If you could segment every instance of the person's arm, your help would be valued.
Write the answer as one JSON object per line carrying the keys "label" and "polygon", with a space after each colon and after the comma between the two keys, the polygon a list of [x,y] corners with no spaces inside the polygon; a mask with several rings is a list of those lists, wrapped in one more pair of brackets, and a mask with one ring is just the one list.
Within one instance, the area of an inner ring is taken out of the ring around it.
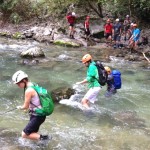
{"label": "person's arm", "polygon": [[84,84],[88,82],[87,79],[85,79],[81,81],[76,83],[77,84]]}
{"label": "person's arm", "polygon": [[35,92],[32,88],[28,88],[25,92],[25,97],[24,104],[18,108],[21,109],[28,109],[29,107],[30,102],[32,97],[35,93]]}

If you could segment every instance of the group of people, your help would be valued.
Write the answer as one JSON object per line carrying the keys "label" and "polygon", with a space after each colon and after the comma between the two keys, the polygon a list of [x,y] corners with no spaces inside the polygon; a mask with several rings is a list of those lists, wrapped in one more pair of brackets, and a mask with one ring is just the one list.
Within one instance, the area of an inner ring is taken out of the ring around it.
{"label": "group of people", "polygon": [[[75,12],[69,12],[66,17],[67,21],[69,24],[69,37],[72,39],[74,39],[74,35],[75,31],[74,27],[76,19],[76,15]],[[91,33],[90,32],[90,23],[89,19],[90,21],[90,16],[86,16],[86,18],[84,24],[85,38],[87,41],[89,38]]]}
{"label": "group of people", "polygon": [[136,23],[134,23],[130,20],[130,16],[128,14],[123,22],[119,20],[119,18],[116,19],[114,25],[113,22],[112,24],[110,19],[107,20],[105,25],[104,26],[104,35],[106,39],[106,43],[109,45],[111,45],[113,44],[114,49],[115,48],[122,48],[123,44],[122,39],[122,37],[124,37],[123,41],[128,41],[128,43],[127,45],[123,45],[131,49],[137,49],[140,38],[140,29],[138,27]]}
{"label": "group of people", "polygon": [[[125,21],[123,21],[118,18],[116,19],[114,23],[112,23],[111,19],[108,18],[105,25],[104,26],[104,38],[105,36],[107,46],[112,46],[115,48],[122,48],[123,46],[127,47],[131,49],[137,49],[138,47],[139,42],[140,38],[140,32],[141,32],[139,28],[138,27],[137,23],[133,23],[130,19],[130,16],[128,15],[127,14],[124,20]],[[74,39],[74,35],[75,31],[74,27],[76,18],[76,14],[73,12],[69,12],[66,17],[67,20],[69,24],[69,37],[72,39]],[[86,16],[84,23],[85,39],[88,40],[91,34],[90,31],[90,16]],[[128,44],[123,44],[122,39],[123,36],[125,42],[128,41]]]}
{"label": "group of people", "polygon": [[[33,83],[29,81],[29,79],[28,75],[24,72],[20,70],[19,70],[12,76],[12,80],[14,84],[16,84],[19,88],[23,88],[25,93],[24,94],[24,102],[22,106],[17,106],[17,109],[22,110],[29,110],[30,118],[29,122],[23,130],[22,133],[22,137],[25,138],[33,140],[44,140],[49,139],[49,136],[47,135],[43,135],[38,133],[40,126],[45,120],[46,118],[46,116],[42,116],[37,114],[36,111],[37,105],[39,109],[40,108],[42,107],[39,96],[37,92],[37,91],[31,87],[35,85]],[[90,103],[94,103],[97,99],[97,97],[101,89],[101,85],[98,80],[99,80],[99,77],[98,70],[95,64],[96,64],[93,60],[91,55],[89,54],[85,54],[82,59],[82,63],[87,67],[87,74],[86,78],[82,81],[75,83],[78,84],[83,84],[88,83],[89,90],[88,91],[85,95],[81,101],[82,105],[87,109],[91,108],[90,107]],[[106,97],[110,97],[111,95],[116,93],[116,90],[113,83],[113,77],[111,73],[111,69],[109,67],[105,67],[105,71],[106,70],[108,75],[107,82],[107,91],[105,95]]]}
{"label": "group of people", "polygon": [[[81,101],[82,105],[86,108],[89,109],[90,107],[90,103],[94,103],[97,99],[97,97],[102,87],[100,83],[99,82],[99,77],[98,70],[96,66],[96,63],[92,60],[92,56],[89,54],[85,54],[87,55],[84,55],[82,59],[82,63],[87,67],[87,72],[86,77],[85,79],[81,81],[76,83],[77,85],[82,84],[88,83],[88,87],[89,89],[87,93],[85,95]],[[106,66],[107,67],[104,67],[106,71],[108,76],[107,79],[107,90],[105,94],[106,97],[109,97],[116,93],[117,91],[114,86],[114,81],[111,71],[110,67]]]}

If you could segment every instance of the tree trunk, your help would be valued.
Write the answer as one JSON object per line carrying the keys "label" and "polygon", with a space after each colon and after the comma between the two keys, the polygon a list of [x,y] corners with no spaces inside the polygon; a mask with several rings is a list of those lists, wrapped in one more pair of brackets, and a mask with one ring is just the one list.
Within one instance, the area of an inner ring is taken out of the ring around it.
{"label": "tree trunk", "polygon": [[97,3],[98,9],[94,6],[92,5],[93,4],[89,2],[91,1],[87,0],[88,4],[91,9],[93,9],[93,12],[94,10],[96,14],[101,18],[103,18],[102,9],[102,5],[99,1],[98,5]]}

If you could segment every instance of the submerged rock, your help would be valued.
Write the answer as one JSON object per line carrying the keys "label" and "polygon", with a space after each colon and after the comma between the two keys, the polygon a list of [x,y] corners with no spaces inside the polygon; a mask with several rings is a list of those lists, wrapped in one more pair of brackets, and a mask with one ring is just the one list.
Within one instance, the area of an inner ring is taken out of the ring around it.
{"label": "submerged rock", "polygon": [[121,112],[114,114],[114,119],[119,123],[130,127],[131,128],[144,128],[146,127],[145,122],[145,120],[138,117],[136,112],[128,111],[125,111]]}
{"label": "submerged rock", "polygon": [[51,92],[53,100],[55,101],[53,102],[58,102],[63,99],[69,99],[74,93],[75,95],[75,90],[70,88],[65,87],[61,87],[57,89],[56,89]]}

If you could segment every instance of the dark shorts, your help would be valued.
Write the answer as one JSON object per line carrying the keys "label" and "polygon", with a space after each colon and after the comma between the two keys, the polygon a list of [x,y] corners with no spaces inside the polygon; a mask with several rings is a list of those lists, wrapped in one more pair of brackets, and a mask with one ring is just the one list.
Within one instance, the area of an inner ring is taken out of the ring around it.
{"label": "dark shorts", "polygon": [[70,23],[69,26],[74,27],[74,24],[72,23]]}
{"label": "dark shorts", "polygon": [[107,40],[109,36],[112,36],[112,33],[105,33],[105,37]]}
{"label": "dark shorts", "polygon": [[26,135],[30,135],[32,133],[38,132],[40,125],[45,121],[46,117],[47,116],[33,116],[33,114],[30,118],[30,120],[28,124],[26,126],[23,131],[24,131]]}
{"label": "dark shorts", "polygon": [[126,31],[127,32],[130,27],[130,25],[126,25],[125,27],[124,25],[124,31]]}
{"label": "dark shorts", "polygon": [[119,34],[115,34],[114,37],[114,41],[120,41],[121,37]]}
{"label": "dark shorts", "polygon": [[87,36],[90,35],[90,31],[88,27],[87,30],[85,28],[85,33]]}

